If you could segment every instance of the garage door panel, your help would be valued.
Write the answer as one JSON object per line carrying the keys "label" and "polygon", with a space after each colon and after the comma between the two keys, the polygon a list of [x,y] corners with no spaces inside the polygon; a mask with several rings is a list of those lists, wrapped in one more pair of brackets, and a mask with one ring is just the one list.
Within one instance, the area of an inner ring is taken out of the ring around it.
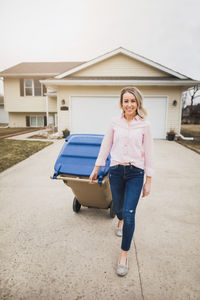
{"label": "garage door panel", "polygon": [[[78,97],[71,97],[70,110],[70,129],[71,133],[86,133],[101,134],[105,134],[108,127],[112,118],[116,116],[120,116],[121,110],[119,104],[119,97],[115,96],[93,96],[80,96]],[[154,138],[164,139],[166,135],[166,121],[167,101],[167,97],[144,97],[144,106],[148,113],[147,119],[151,122],[152,134]]]}
{"label": "garage door panel", "polygon": [[167,98],[165,97],[158,97],[154,98],[150,97],[144,97],[144,107],[147,111],[148,115],[147,114],[147,119],[150,120],[153,137],[159,139],[165,139],[166,135],[166,120],[167,102]]}
{"label": "garage door panel", "polygon": [[71,102],[71,133],[88,133],[101,134],[105,134],[106,131],[109,125],[110,121],[112,117],[119,116],[121,112],[119,104],[119,100],[115,97],[72,97]]}

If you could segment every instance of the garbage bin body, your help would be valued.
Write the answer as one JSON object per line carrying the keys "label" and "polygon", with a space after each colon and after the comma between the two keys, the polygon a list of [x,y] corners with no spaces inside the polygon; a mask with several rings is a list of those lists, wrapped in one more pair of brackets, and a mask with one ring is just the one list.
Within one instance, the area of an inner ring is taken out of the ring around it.
{"label": "garbage bin body", "polygon": [[102,208],[106,209],[110,207],[112,200],[111,192],[110,189],[108,173],[110,164],[110,154],[106,161],[106,165],[99,170],[98,177],[98,182],[94,184],[89,184],[89,177],[94,167],[99,151],[102,141],[104,135],[82,134],[72,134],[66,138],[65,142],[58,157],[54,167],[55,171],[53,178],[58,179],[62,178],[65,184],[69,186],[72,190],[79,203],[83,206],[89,207]]}
{"label": "garbage bin body", "polygon": [[78,200],[81,205],[84,206],[89,207],[106,209],[109,208],[112,201],[112,199],[109,182],[108,175],[106,175],[102,183],[98,184],[99,183],[89,185],[88,182],[81,181],[82,178],[83,179],[88,179],[85,177],[74,177],[75,178],[80,179],[80,181],[72,181],[67,179],[70,178],[74,178],[70,176],[66,176],[66,180],[63,180],[65,184],[69,186],[72,190],[75,196]]}

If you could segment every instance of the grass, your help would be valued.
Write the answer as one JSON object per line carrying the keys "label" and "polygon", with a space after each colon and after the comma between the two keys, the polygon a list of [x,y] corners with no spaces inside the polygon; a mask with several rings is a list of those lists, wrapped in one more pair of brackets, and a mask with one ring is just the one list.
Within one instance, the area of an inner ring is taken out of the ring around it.
{"label": "grass", "polygon": [[25,127],[9,128],[4,128],[0,127],[0,137],[5,135],[10,134],[21,132],[23,133],[24,132],[30,132],[33,131],[42,129],[40,128],[29,128]]}
{"label": "grass", "polygon": [[1,172],[23,160],[27,158],[33,154],[39,151],[45,147],[53,143],[51,142],[31,141],[17,140],[5,139],[1,139],[0,142],[0,172]]}
{"label": "grass", "polygon": [[200,139],[200,124],[182,124],[181,127],[181,132],[184,136],[184,134],[188,136],[199,137]]}
{"label": "grass", "polygon": [[185,124],[181,126],[181,134],[186,137],[194,137],[194,140],[191,141],[183,140],[179,138],[177,141],[177,142],[190,149],[200,154],[200,125],[192,124]]}

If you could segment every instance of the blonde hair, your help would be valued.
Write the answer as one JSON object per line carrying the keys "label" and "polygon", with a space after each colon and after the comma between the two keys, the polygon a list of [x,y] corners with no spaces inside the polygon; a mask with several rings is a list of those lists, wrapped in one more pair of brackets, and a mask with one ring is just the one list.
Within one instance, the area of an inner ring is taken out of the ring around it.
{"label": "blonde hair", "polygon": [[135,98],[137,102],[137,113],[143,120],[147,115],[147,113],[143,106],[143,97],[140,91],[135,87],[126,87],[122,89],[120,95],[120,105],[122,109],[123,99],[123,95],[128,92],[135,96]]}

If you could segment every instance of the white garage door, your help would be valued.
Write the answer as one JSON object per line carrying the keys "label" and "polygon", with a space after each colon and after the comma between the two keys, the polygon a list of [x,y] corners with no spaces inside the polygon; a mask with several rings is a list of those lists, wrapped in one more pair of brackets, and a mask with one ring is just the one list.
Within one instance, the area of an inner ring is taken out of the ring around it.
{"label": "white garage door", "polygon": [[118,98],[114,96],[102,97],[94,96],[96,97],[71,97],[71,112],[70,116],[71,122],[71,133],[87,133],[104,134],[110,122],[112,117],[119,116],[121,111]]}
{"label": "white garage door", "polygon": [[144,97],[144,106],[147,111],[148,115],[147,118],[150,122],[151,124],[152,134],[154,138],[159,139],[165,139],[166,137],[166,122],[167,102],[167,98],[165,97]]}
{"label": "white garage door", "polygon": [[[112,118],[121,114],[121,110],[119,106],[119,96],[80,96],[78,97],[71,97],[70,110],[70,129],[71,133],[85,133],[104,134]],[[165,138],[166,126],[166,117],[167,99],[164,97],[144,97],[144,105],[148,112],[148,118],[151,123],[152,131],[154,138]]]}

